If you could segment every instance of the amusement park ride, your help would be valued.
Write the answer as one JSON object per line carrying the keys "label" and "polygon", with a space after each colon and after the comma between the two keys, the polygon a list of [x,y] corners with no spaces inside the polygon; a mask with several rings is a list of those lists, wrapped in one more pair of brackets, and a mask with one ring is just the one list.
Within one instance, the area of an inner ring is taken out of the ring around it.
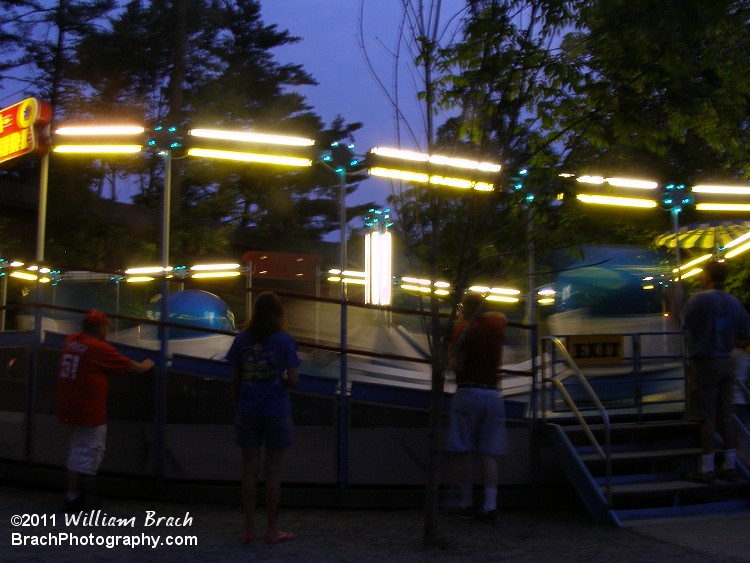
{"label": "amusement park ride", "polygon": [[[543,296],[551,305],[541,321],[529,324],[511,321],[501,380],[506,403],[520,405],[508,415],[524,419],[520,449],[531,450],[532,420],[539,409],[552,418],[563,399],[537,395],[538,383],[555,384],[564,400],[593,391],[594,399],[584,406],[599,408],[601,402],[639,417],[648,409],[684,409],[684,355],[680,326],[678,281],[698,272],[702,262],[718,254],[727,259],[750,248],[750,233],[743,234],[685,264],[681,263],[679,214],[685,204],[747,212],[750,204],[736,203],[736,198],[750,196],[750,188],[723,186],[667,186],[661,191],[658,183],[585,175],[575,179],[592,190],[577,195],[583,203],[652,207],[667,206],[672,215],[677,267],[666,267],[665,256],[641,249],[606,247],[581,248],[581,261],[562,270]],[[391,291],[411,291],[435,300],[451,288],[440,281],[403,277],[396,288],[390,269],[390,235],[382,231],[368,239],[367,269],[362,274],[348,271],[346,253],[346,216],[342,210],[340,263],[328,279],[340,289],[341,299],[304,299],[287,296],[288,329],[298,341],[302,356],[303,392],[321,383],[339,403],[338,431],[365,436],[381,428],[350,429],[344,402],[355,387],[367,386],[370,391],[364,403],[384,403],[383,427],[396,407],[409,409],[424,404],[435,383],[433,361],[436,331],[420,330],[422,315],[395,314],[390,305]],[[128,327],[115,326],[109,335],[112,343],[160,356],[159,369],[191,376],[186,388],[211,388],[210,401],[222,402],[227,386],[213,387],[206,381],[226,383],[229,373],[223,358],[237,330],[235,315],[226,300],[211,292],[190,288],[171,292],[176,276],[168,255],[172,137],[155,135],[155,149],[165,157],[161,264],[149,272],[132,270],[106,279],[119,291],[120,283],[141,275],[160,285],[152,300]],[[0,136],[0,163],[22,156],[42,156],[36,260],[29,266],[0,260],[0,290],[5,300],[8,276],[22,274],[34,293],[33,304],[17,316],[17,329],[35,333],[36,344],[52,345],[77,328],[80,316],[91,304],[66,292],[77,283],[64,281],[67,274],[44,268],[44,232],[49,151],[101,152],[105,149],[139,151],[147,147],[144,127],[110,131],[95,127],[60,128],[49,134],[51,111],[44,103],[31,99],[2,110],[4,128]],[[412,182],[491,192],[500,165],[391,149],[371,149],[364,162],[370,174]],[[192,145],[185,149],[188,156],[291,166],[311,166],[317,157],[311,156],[312,139],[197,129],[188,132]],[[179,445],[185,458],[195,459],[194,432],[217,432],[205,441],[209,450],[225,437],[226,421],[201,428],[189,417],[178,425],[161,413],[155,425],[160,441]],[[349,471],[368,473],[367,461],[356,467],[359,453],[345,450],[361,446],[363,460],[375,444],[338,436],[339,451],[331,451],[330,440],[319,442],[319,450],[329,452],[329,467],[338,466],[338,482],[346,484]],[[262,273],[246,265],[222,265],[236,277],[244,275],[244,319],[250,315],[253,276]],[[49,412],[23,422],[27,442],[23,457],[33,458],[34,423],[56,427]],[[517,301],[520,291],[476,286],[488,300]],[[365,283],[364,306],[348,301],[345,283]],[[610,517],[612,476],[606,474],[606,500],[592,480],[595,500],[606,506],[605,517]],[[508,482],[527,481],[534,472],[529,465],[508,468]],[[162,442],[156,472],[160,476],[169,475],[169,450]],[[385,429],[423,445],[423,430]],[[228,468],[213,463],[206,471],[210,479],[227,478]],[[166,409],[164,377],[160,378],[154,403]],[[415,481],[424,478],[411,454],[403,462],[412,466]],[[308,428],[309,437],[331,433],[327,428]],[[539,297],[532,281],[528,299],[535,305]],[[194,266],[180,275],[208,274]],[[336,167],[344,185],[347,163]],[[449,396],[454,390],[449,377],[442,392]],[[324,280],[316,261],[315,283]],[[55,296],[44,307],[43,291]],[[341,209],[345,211],[345,189],[341,189]],[[186,438],[170,442],[170,432]],[[41,287],[56,276],[62,282]],[[601,410],[608,436],[607,411]],[[106,310],[118,321],[119,310]],[[18,412],[8,414],[18,426]],[[626,192],[652,195],[632,198]],[[4,300],[1,337],[5,333]],[[607,464],[613,455],[607,442]],[[388,447],[399,446],[389,438]],[[582,465],[574,458],[570,466]]]}

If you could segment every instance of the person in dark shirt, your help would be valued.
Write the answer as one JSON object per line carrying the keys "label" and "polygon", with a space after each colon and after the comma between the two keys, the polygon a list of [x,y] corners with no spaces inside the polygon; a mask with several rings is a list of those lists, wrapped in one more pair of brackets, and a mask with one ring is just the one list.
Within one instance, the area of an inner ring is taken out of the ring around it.
{"label": "person in dark shirt", "polygon": [[265,507],[267,519],[266,544],[277,544],[293,540],[296,536],[293,532],[282,530],[277,525],[278,508],[281,492],[281,475],[284,452],[292,445],[294,436],[291,405],[288,389],[298,383],[300,361],[295,340],[286,331],[286,318],[282,302],[275,292],[262,292],[256,299],[248,326],[237,335],[226,356],[232,371],[232,396],[235,407],[235,422],[237,429],[237,441],[242,453],[242,494],[245,517],[245,532],[242,538],[242,544],[249,544],[257,539],[255,512],[257,484],[261,460],[261,448],[265,446]]}
{"label": "person in dark shirt", "polygon": [[[722,290],[728,273],[726,262],[713,260],[703,269],[701,281],[705,289],[690,296],[683,311],[683,318],[689,358],[688,373],[688,417],[699,422],[699,438],[702,451],[698,469],[687,474],[687,480],[703,483],[713,482],[716,477],[730,481],[738,480],[735,465],[737,441],[736,431],[732,418],[732,412],[736,381],[735,348],[747,346],[750,336],[750,325],[745,308],[737,298]],[[715,465],[716,435],[717,431],[722,441],[722,466],[717,469]]]}
{"label": "person in dark shirt", "polygon": [[[507,320],[503,314],[486,312],[485,298],[479,293],[468,293],[462,301],[462,319],[455,327],[451,342],[451,349],[448,367],[454,371],[457,387],[454,395],[447,449],[455,464],[460,481],[462,513],[475,514],[477,519],[491,522],[497,519],[498,456],[507,450],[504,404],[499,387],[498,371],[501,365]],[[480,456],[484,495],[484,503],[478,511],[473,511],[473,473],[472,460],[474,453]]]}

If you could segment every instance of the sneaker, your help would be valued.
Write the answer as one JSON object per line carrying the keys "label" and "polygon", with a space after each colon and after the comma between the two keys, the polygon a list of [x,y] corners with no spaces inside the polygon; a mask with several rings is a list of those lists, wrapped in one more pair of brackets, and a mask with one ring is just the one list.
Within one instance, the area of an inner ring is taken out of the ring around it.
{"label": "sneaker", "polygon": [[489,511],[481,510],[476,512],[475,516],[476,520],[481,521],[479,522],[496,523],[498,520],[498,512],[496,508],[495,510]]}
{"label": "sneaker", "polygon": [[694,471],[686,474],[685,479],[689,481],[704,484],[709,484],[714,482],[716,478],[716,475],[713,471],[709,472]]}
{"label": "sneaker", "polygon": [[720,469],[716,471],[716,477],[721,480],[729,482],[735,482],[739,481],[739,476],[735,468],[729,469]]}

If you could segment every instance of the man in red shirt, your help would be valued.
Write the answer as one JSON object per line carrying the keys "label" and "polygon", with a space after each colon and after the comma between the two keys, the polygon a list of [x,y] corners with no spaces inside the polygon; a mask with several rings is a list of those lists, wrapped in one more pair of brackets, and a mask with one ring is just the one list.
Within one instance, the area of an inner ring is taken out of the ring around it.
{"label": "man in red shirt", "polygon": [[481,461],[481,471],[485,496],[483,506],[474,514],[478,520],[493,522],[497,519],[498,455],[507,450],[504,404],[499,388],[498,370],[501,365],[507,319],[502,313],[486,313],[484,296],[477,293],[469,293],[464,297],[462,305],[462,320],[456,325],[451,342],[451,354],[448,367],[454,370],[457,388],[454,395],[447,449],[453,457],[460,481],[462,512],[473,515],[473,480],[472,455],[478,454]]}
{"label": "man in red shirt", "polygon": [[[70,447],[66,465],[68,472],[68,490],[65,501],[67,507],[73,509],[83,508],[96,502],[94,498],[94,478],[101,464],[105,449],[107,425],[107,402],[110,376],[131,373],[143,373],[155,366],[151,358],[138,362],[125,357],[106,341],[106,335],[111,323],[103,311],[93,310],[84,315],[81,332],[72,334],[66,338],[61,354],[57,382],[57,411],[60,422],[68,426],[71,432]],[[93,498],[86,499],[84,493]]]}

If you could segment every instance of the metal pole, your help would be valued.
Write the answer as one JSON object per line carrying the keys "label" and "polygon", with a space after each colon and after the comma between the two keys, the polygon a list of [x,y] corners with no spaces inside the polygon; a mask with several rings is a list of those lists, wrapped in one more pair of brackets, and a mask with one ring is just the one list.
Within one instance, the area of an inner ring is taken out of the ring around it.
{"label": "metal pole", "polygon": [[6,327],[6,311],[5,307],[7,306],[7,274],[3,273],[0,277],[0,301],[2,305],[2,309],[0,311],[0,331],[5,331]]}
{"label": "metal pole", "polygon": [[159,327],[160,348],[159,361],[156,373],[155,392],[156,396],[155,415],[155,471],[157,479],[161,480],[164,476],[166,439],[166,371],[168,359],[169,330],[165,324],[169,319],[169,309],[168,305],[169,289],[166,273],[169,265],[170,225],[171,197],[172,155],[171,150],[166,150],[164,154],[165,158],[165,180],[162,207],[162,236],[161,263],[162,269],[160,315],[161,323]]}
{"label": "metal pole", "polygon": [[46,215],[49,169],[49,153],[47,152],[41,158],[39,193],[38,219],[37,230],[36,260],[39,264],[44,261],[46,228]]}
{"label": "metal pole", "polygon": [[681,252],[679,236],[679,214],[682,208],[678,207],[673,207],[671,210],[671,214],[674,236],[675,234],[675,242],[676,264],[678,271],[681,266]]}
{"label": "metal pole", "polygon": [[339,404],[339,486],[342,490],[346,488],[348,477],[348,408],[347,385],[347,290],[344,281],[344,273],[347,268],[347,251],[346,247],[347,239],[346,198],[346,167],[341,167],[336,170],[339,175],[340,193],[340,267],[341,271],[340,298],[340,346],[341,350],[340,357]]}
{"label": "metal pole", "polygon": [[[34,418],[36,407],[36,384],[38,377],[38,351],[43,337],[41,303],[41,285],[38,278],[35,287],[35,302],[34,342],[30,352],[30,375],[26,425],[26,458],[29,463],[33,461],[34,449],[33,451]],[[37,232],[36,259],[37,265],[41,265],[44,259],[46,215],[49,168],[49,153],[45,152],[41,159],[39,187],[38,217]]]}
{"label": "metal pole", "polygon": [[245,323],[249,322],[252,312],[252,294],[251,290],[252,286],[253,263],[250,259],[246,264],[246,281],[245,304]]}

